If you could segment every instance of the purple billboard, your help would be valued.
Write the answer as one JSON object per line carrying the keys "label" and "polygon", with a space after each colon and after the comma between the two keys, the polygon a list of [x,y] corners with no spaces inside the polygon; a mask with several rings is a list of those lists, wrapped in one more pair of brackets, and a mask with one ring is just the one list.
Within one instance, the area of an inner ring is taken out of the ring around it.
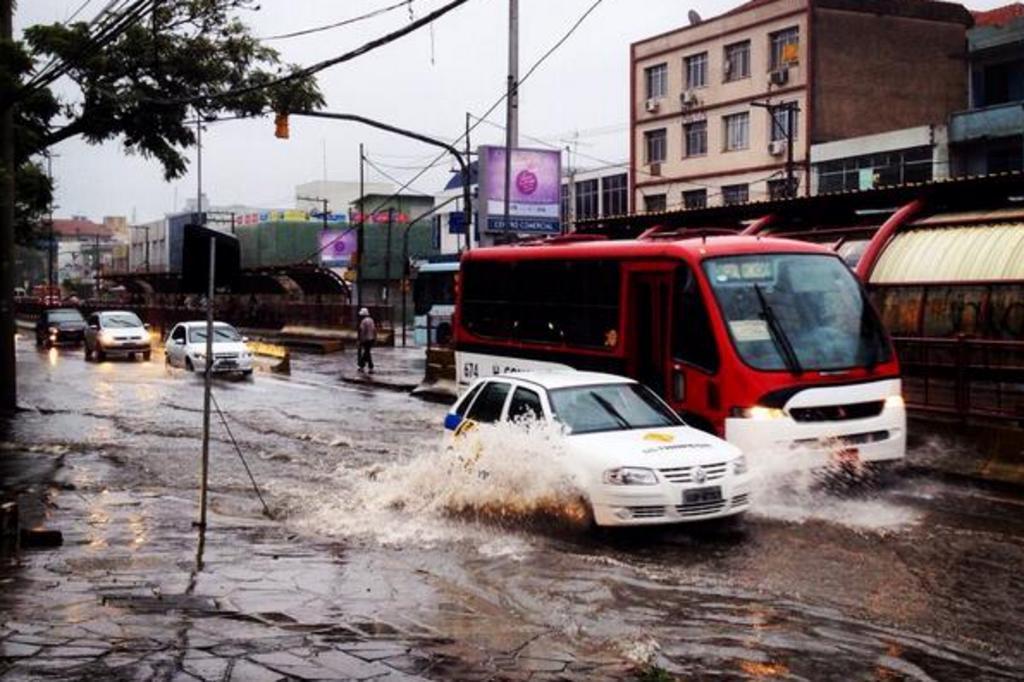
{"label": "purple billboard", "polygon": [[504,147],[480,146],[479,151],[480,166],[479,209],[481,225],[485,231],[536,234],[557,234],[561,232],[561,152],[556,150],[529,149],[519,148],[512,150],[511,163],[508,221],[505,220],[505,151]]}
{"label": "purple billboard", "polygon": [[353,254],[357,248],[357,234],[355,230],[326,230],[320,232],[320,263],[327,267],[344,267],[349,265]]}

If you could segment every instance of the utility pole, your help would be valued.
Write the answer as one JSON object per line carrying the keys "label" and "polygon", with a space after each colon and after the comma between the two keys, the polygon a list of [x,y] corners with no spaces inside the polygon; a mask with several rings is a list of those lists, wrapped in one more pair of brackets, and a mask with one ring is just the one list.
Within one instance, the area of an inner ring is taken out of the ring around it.
{"label": "utility pole", "polygon": [[54,242],[53,193],[53,183],[52,160],[53,154],[47,154],[47,169],[51,190],[51,194],[48,209],[48,227],[49,227],[47,255],[47,282],[49,289],[51,292],[54,285],[54,269],[53,265],[55,245]]}
{"label": "utility pole", "polygon": [[506,110],[505,170],[504,175],[504,230],[506,235],[510,230],[511,156],[518,143],[518,0],[509,0],[509,55]]}
{"label": "utility pole", "polygon": [[297,196],[296,199],[300,201],[308,201],[322,204],[322,217],[323,229],[324,231],[328,230],[328,207],[329,201],[327,198],[317,197],[309,197]]}
{"label": "utility pole", "polygon": [[94,295],[97,300],[100,296],[100,247],[99,242],[100,236],[98,232],[94,234],[94,267],[95,289]]}
{"label": "utility pole", "polygon": [[385,290],[386,294],[385,299],[390,308],[391,303],[390,293],[391,275],[392,241],[392,229],[394,214],[394,208],[388,208],[388,216],[386,242],[385,279]]}
{"label": "utility pole", "polygon": [[[464,184],[468,187],[471,181],[471,142],[470,138],[471,130],[471,114],[466,111],[465,155],[469,169],[465,173],[462,179]],[[473,225],[473,215],[472,206],[465,207],[464,215],[468,218],[465,227],[465,246],[467,252],[471,249]],[[464,197],[472,195],[464,193]],[[478,175],[479,173],[479,160],[478,162]]]}
{"label": "utility pole", "polygon": [[356,290],[357,296],[357,307],[362,309],[363,299],[363,264],[365,259],[364,246],[364,227],[365,223],[364,206],[365,191],[364,178],[364,163],[365,159],[363,142],[359,144],[359,150],[360,159],[359,172],[360,193],[358,214],[359,220],[357,234]]}
{"label": "utility pole", "polygon": [[[7,101],[0,105],[0,159],[2,163],[0,170],[0,412],[14,412],[17,408],[16,371],[14,337],[15,333],[13,291],[14,285],[14,241],[15,167],[13,102]],[[0,0],[0,39],[6,50],[13,40],[13,0]]]}
{"label": "utility pole", "polygon": [[196,219],[195,223],[199,225],[203,224],[202,213],[202,123],[198,108],[195,108],[196,118],[197,142],[197,186]]}
{"label": "utility pole", "polygon": [[786,184],[784,198],[795,198],[797,191],[795,176],[795,168],[793,147],[795,132],[793,124],[795,115],[800,109],[797,101],[789,102],[773,103],[769,101],[763,102],[751,102],[751,106],[762,108],[766,110],[770,118],[772,133],[779,124],[777,116],[778,112],[786,111],[786,124],[784,132],[786,136],[787,158],[785,166]]}

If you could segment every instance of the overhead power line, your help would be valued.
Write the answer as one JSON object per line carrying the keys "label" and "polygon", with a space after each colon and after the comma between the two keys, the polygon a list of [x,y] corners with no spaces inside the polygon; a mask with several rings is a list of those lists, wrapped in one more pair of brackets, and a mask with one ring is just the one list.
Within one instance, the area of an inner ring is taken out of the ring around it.
{"label": "overhead power line", "polygon": [[281,34],[263,37],[258,40],[265,41],[280,40],[304,36],[321,32],[341,27],[380,16],[392,11],[408,6],[411,7],[413,0],[401,0],[393,4],[361,15],[337,22],[312,28]]}

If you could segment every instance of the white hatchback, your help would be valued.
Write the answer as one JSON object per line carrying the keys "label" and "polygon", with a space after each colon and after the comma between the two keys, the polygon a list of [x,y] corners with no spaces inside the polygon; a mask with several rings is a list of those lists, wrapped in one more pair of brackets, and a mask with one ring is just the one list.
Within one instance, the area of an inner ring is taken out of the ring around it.
{"label": "white hatchback", "polygon": [[651,525],[718,519],[739,515],[749,508],[750,482],[746,460],[739,449],[721,439],[686,425],[653,391],[635,381],[614,375],[571,371],[546,371],[502,375],[476,380],[454,406],[444,421],[449,445],[477,424],[534,419],[560,424],[566,443],[565,467],[587,498],[594,521],[599,526]]}
{"label": "white hatchback", "polygon": [[[206,366],[206,321],[191,321],[177,324],[168,336],[165,346],[165,363],[171,366],[181,367],[190,371],[203,372]],[[252,355],[240,333],[231,325],[221,322],[215,322],[214,326],[212,371],[217,373],[236,372],[248,375],[253,373]]]}

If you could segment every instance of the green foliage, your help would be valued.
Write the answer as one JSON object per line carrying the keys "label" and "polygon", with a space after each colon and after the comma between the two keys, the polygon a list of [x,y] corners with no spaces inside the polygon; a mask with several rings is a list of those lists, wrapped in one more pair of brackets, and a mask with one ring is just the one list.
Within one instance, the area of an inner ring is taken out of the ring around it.
{"label": "green foliage", "polygon": [[[298,68],[281,63],[278,52],[259,43],[238,15],[244,11],[259,9],[253,0],[163,0],[150,12],[107,41],[97,39],[87,23],[36,25],[25,30],[23,44],[0,45],[0,94],[5,102],[15,101],[20,223],[27,226],[37,219],[49,200],[49,184],[40,182],[39,167],[29,161],[61,141],[79,136],[96,145],[119,139],[127,152],[158,160],[168,180],[182,176],[189,166],[184,152],[195,143],[195,115],[208,119],[220,115],[253,116],[281,108],[320,109],[325,102],[312,76],[232,95],[232,91],[266,85]],[[35,74],[55,60],[67,66],[67,77],[73,86],[24,88]]]}

